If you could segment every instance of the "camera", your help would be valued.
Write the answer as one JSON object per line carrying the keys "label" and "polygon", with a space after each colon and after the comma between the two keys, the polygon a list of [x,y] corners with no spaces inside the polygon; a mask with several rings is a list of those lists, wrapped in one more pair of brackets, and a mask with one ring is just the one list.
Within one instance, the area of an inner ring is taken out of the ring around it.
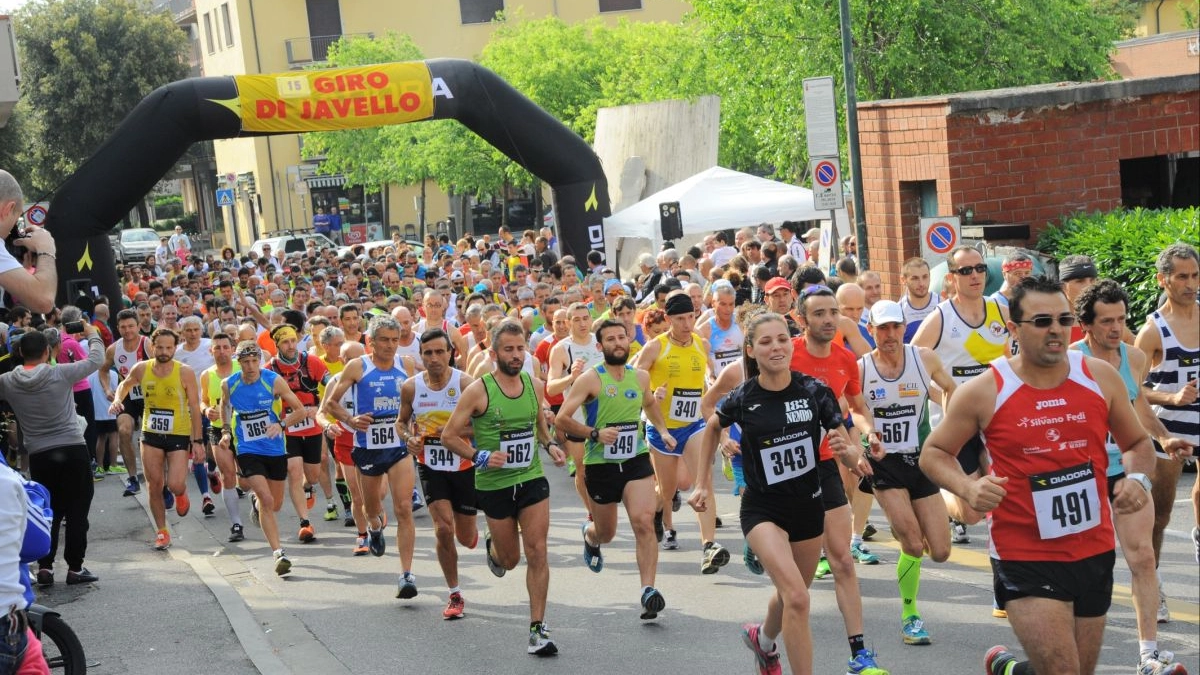
{"label": "camera", "polygon": [[68,334],[74,335],[83,333],[85,329],[85,323],[81,320],[66,322],[63,325],[64,331]]}

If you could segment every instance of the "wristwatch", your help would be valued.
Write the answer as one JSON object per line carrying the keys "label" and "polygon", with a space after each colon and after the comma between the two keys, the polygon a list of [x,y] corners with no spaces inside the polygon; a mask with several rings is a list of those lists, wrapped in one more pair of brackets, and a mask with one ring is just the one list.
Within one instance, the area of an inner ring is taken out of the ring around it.
{"label": "wristwatch", "polygon": [[193,438],[191,443],[197,443],[202,444],[205,442],[203,438]]}
{"label": "wristwatch", "polygon": [[593,428],[589,434],[589,439],[594,442],[598,441],[599,432],[598,428]]}
{"label": "wristwatch", "polygon": [[1126,479],[1134,481],[1140,484],[1147,494],[1151,493],[1152,489],[1152,483],[1146,474],[1142,473],[1131,473],[1126,475]]}

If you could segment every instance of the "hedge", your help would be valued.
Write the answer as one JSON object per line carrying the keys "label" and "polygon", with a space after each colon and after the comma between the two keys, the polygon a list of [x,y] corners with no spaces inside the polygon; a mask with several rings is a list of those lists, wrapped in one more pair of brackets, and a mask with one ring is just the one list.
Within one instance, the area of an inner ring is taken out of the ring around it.
{"label": "hedge", "polygon": [[1181,241],[1197,246],[1200,241],[1200,209],[1192,207],[1183,209],[1120,209],[1106,213],[1078,214],[1064,217],[1061,223],[1048,226],[1040,235],[1035,248],[1059,261],[1069,255],[1082,254],[1091,256],[1097,266],[1100,277],[1116,280],[1124,286],[1130,297],[1128,321],[1134,331],[1157,306],[1160,291],[1155,276],[1155,262],[1159,253],[1169,245]]}

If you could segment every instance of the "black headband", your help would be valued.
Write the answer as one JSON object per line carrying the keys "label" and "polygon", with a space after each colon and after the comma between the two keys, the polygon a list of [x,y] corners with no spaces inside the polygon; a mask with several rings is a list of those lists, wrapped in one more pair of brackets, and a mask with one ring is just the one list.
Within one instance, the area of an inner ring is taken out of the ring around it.
{"label": "black headband", "polygon": [[691,298],[686,294],[681,293],[668,298],[665,304],[665,313],[669,316],[679,315],[695,311]]}
{"label": "black headband", "polygon": [[1064,282],[1076,279],[1091,278],[1098,278],[1098,272],[1094,263],[1089,260],[1080,262],[1070,263],[1060,263],[1059,270],[1059,281]]}

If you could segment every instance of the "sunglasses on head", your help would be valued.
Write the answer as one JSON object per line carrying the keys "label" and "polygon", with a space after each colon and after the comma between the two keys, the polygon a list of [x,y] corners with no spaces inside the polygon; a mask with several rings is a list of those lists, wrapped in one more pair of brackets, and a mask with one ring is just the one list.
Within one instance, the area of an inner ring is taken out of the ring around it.
{"label": "sunglasses on head", "polygon": [[811,295],[825,295],[823,294],[833,295],[833,290],[824,285],[814,285],[803,289],[800,293],[800,297],[807,297]]}
{"label": "sunglasses on head", "polygon": [[956,274],[960,276],[968,276],[973,273],[986,274],[988,270],[988,265],[981,263],[973,266],[965,266],[952,270]]}
{"label": "sunglasses on head", "polygon": [[1065,313],[1056,317],[1048,315],[1037,315],[1027,320],[1014,321],[1014,323],[1023,324],[1031,324],[1040,329],[1049,328],[1052,323],[1056,322],[1063,327],[1069,327],[1076,324],[1077,319],[1073,314]]}

